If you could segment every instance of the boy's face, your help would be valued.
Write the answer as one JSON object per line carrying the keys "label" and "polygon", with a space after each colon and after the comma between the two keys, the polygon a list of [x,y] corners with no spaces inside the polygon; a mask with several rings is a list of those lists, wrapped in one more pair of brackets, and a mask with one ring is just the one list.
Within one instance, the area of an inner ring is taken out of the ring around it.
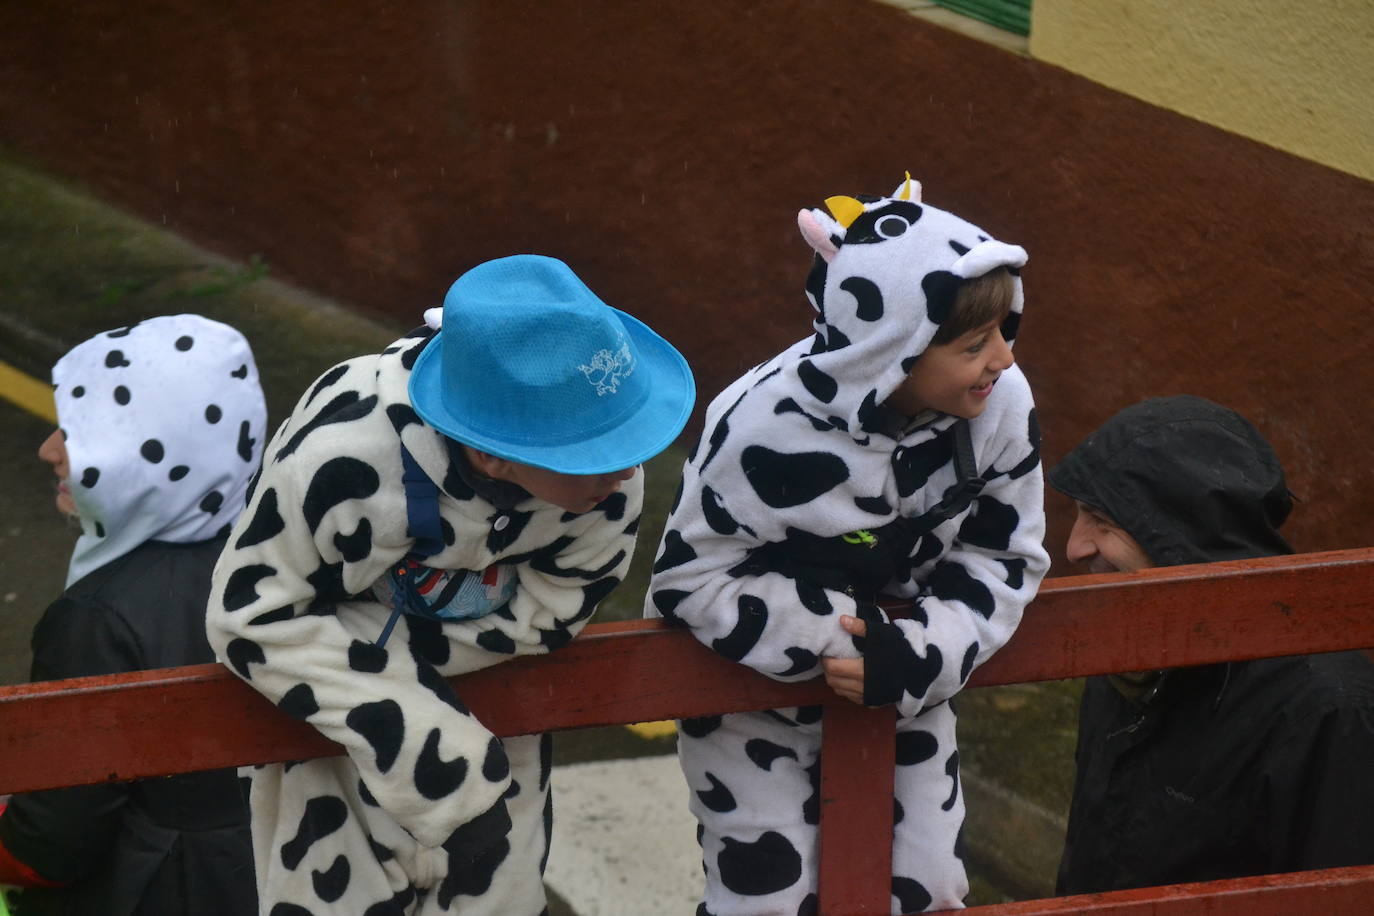
{"label": "boy's face", "polygon": [[536,497],[575,514],[586,513],[620,489],[623,482],[632,478],[637,470],[633,467],[610,473],[595,475],[570,475],[532,466],[510,463],[513,472],[506,479],[519,485]]}
{"label": "boy's face", "polygon": [[1091,573],[1131,572],[1153,567],[1153,563],[1144,550],[1132,536],[1100,511],[1078,501],[1076,519],[1066,545],[1066,556],[1072,562],[1085,564]]}
{"label": "boy's face", "polygon": [[884,403],[911,417],[926,409],[933,409],[946,414],[971,419],[981,414],[1000,374],[1014,363],[1012,350],[1000,333],[1000,322],[994,321],[972,330],[951,342],[928,347],[920,356],[908,376]]}
{"label": "boy's face", "polygon": [[632,478],[636,472],[635,467],[598,475],[574,475],[557,472],[496,457],[465,446],[469,460],[479,472],[489,477],[517,484],[534,496],[574,514],[586,513],[621,488],[622,483]]}
{"label": "boy's face", "polygon": [[57,478],[56,491],[56,506],[58,511],[64,515],[71,516],[77,515],[77,510],[69,488],[70,466],[62,431],[58,428],[41,444],[37,453],[41,460],[49,464]]}

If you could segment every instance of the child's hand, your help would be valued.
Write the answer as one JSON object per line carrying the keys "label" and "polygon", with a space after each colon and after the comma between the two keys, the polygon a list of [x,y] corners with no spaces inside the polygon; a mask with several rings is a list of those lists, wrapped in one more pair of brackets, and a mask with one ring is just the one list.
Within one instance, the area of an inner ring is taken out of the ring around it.
{"label": "child's hand", "polygon": [[[824,657],[822,663],[827,685],[841,697],[859,705],[863,705],[864,687],[864,658],[846,659]],[[843,614],[840,618],[840,626],[852,636],[861,637],[866,636],[866,624],[861,619]]]}

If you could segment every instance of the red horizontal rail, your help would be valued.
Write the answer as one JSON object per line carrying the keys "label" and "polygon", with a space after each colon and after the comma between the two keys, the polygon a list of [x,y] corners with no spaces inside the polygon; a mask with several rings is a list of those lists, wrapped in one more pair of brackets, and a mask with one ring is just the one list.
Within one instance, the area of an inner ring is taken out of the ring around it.
{"label": "red horizontal rail", "polygon": [[983,906],[948,912],[971,916],[1150,916],[1361,916],[1374,914],[1374,865],[1240,878]]}
{"label": "red horizontal rail", "polygon": [[[1025,682],[1107,672],[1374,646],[1374,548],[1231,563],[1047,580],[1012,642],[973,675],[970,686]],[[0,794],[193,770],[330,755],[341,751],[309,726],[274,712],[270,703],[217,664],[0,688]],[[789,685],[771,681],[704,648],[687,633],[650,620],[592,626],[569,646],[551,655],[520,659],[452,681],[474,713],[501,735],[819,703],[833,696],[820,681]]]}
{"label": "red horizontal rail", "polygon": [[969,686],[1030,682],[1115,672],[1206,664],[1214,662],[1374,647],[1374,547],[1300,555],[1046,580],[1011,643],[974,673]]}

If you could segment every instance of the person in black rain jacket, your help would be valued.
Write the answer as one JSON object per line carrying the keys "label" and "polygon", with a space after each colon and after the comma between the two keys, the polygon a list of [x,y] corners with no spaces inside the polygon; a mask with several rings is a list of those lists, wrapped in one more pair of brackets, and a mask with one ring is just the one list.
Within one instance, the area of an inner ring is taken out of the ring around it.
{"label": "person in black rain jacket", "polygon": [[[67,589],[45,612],[33,633],[31,680],[43,681],[213,662],[205,632],[205,614],[213,568],[261,458],[266,422],[265,403],[247,340],[227,325],[192,315],[163,316],[97,335],[68,352],[52,370],[59,427],[38,449],[57,477],[56,507],[82,527],[68,568]],[[23,888],[14,898],[15,916],[182,916],[251,916],[257,909],[247,805],[233,769],[224,769],[149,780],[72,787],[13,796],[0,818],[0,883]]]}
{"label": "person in black rain jacket", "polygon": [[[1062,895],[1374,863],[1374,665],[1364,653],[1354,651],[1223,663],[1174,670],[1126,673],[1088,678],[1080,712],[1075,785],[1057,887]],[[1201,398],[1183,396],[1148,400],[1120,412],[1070,453],[1047,477],[1053,487],[1076,501],[1079,512],[1066,547],[1068,558],[1098,573],[1293,553],[1278,529],[1293,504],[1278,457],[1256,429],[1238,414]]]}

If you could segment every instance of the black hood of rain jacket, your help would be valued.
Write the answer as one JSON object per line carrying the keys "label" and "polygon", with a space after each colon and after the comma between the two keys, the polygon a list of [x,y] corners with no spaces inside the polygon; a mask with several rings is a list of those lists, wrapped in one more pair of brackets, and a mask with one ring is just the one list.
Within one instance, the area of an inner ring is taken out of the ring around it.
{"label": "black hood of rain jacket", "polygon": [[1270,445],[1249,422],[1233,411],[1199,397],[1184,395],[1147,400],[1122,410],[1085,439],[1048,473],[1048,482],[1065,495],[1101,511],[1135,539],[1158,567],[1293,553],[1278,529],[1293,506],[1281,464]]}

